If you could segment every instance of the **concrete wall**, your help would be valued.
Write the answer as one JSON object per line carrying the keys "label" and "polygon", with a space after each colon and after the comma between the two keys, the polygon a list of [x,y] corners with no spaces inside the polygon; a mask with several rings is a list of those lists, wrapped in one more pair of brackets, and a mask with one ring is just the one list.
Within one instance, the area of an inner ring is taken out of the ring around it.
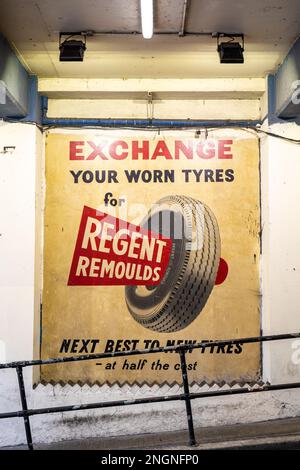
{"label": "concrete wall", "polygon": [[[33,343],[38,344],[39,318],[40,264],[43,191],[42,166],[42,137],[34,126],[19,124],[7,124],[0,127],[0,173],[1,177],[0,194],[1,199],[0,238],[0,294],[1,298],[0,341],[1,361],[29,359],[38,354],[38,347],[34,352]],[[276,333],[300,330],[299,312],[300,306],[299,282],[300,258],[299,251],[300,227],[297,209],[299,199],[300,147],[280,140],[267,137],[262,140],[262,222],[263,229],[262,248],[262,298],[263,302],[262,319],[264,333]],[[96,436],[180,429],[187,426],[183,403],[164,403],[154,405],[109,409],[102,411],[76,412],[32,417],[33,437],[35,441],[48,442],[55,440]],[[300,414],[300,392],[295,390],[289,391],[197,400],[193,402],[194,417],[196,426],[263,420]],[[29,367],[25,372],[26,386],[29,393],[29,406],[34,407],[69,404],[171,393],[177,393],[181,387],[163,388],[154,387],[82,386],[42,386],[32,389],[33,379],[32,371]],[[293,363],[291,341],[264,347],[264,377],[272,382],[300,381],[300,365]],[[2,370],[0,374],[0,412],[20,409],[16,375],[14,370]],[[0,420],[0,446],[26,442],[22,419]],[[281,125],[270,130],[299,138],[299,130],[288,125]],[[12,145],[17,147],[12,154],[1,154],[4,145]],[[193,392],[200,388],[195,386]]]}
{"label": "concrete wall", "polygon": [[222,119],[241,120],[260,120],[260,99],[253,99],[237,100],[239,99],[226,100],[204,99],[200,100],[192,99],[188,100],[164,99],[155,99],[152,105],[147,105],[146,99],[140,99],[132,100],[124,99],[106,100],[108,99],[59,100],[49,99],[48,117],[63,117],[94,118],[145,119],[154,117],[157,119],[199,119],[199,116],[206,120],[218,120]]}

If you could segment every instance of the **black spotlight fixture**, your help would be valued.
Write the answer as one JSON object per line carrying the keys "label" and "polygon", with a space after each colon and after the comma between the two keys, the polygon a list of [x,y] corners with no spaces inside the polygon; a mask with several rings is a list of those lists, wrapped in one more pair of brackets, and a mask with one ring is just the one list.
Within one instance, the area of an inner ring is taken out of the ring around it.
{"label": "black spotlight fixture", "polygon": [[60,55],[59,60],[65,62],[82,62],[84,57],[84,53],[86,49],[86,35],[82,33],[65,33],[61,32],[59,38],[59,45]]}
{"label": "black spotlight fixture", "polygon": [[[244,54],[243,56],[244,48],[244,34],[235,34],[217,33],[217,50],[219,54],[220,58],[220,62],[224,64],[240,64],[244,63]],[[221,38],[226,40],[226,42],[220,42]],[[237,38],[240,38],[240,42],[236,41]]]}

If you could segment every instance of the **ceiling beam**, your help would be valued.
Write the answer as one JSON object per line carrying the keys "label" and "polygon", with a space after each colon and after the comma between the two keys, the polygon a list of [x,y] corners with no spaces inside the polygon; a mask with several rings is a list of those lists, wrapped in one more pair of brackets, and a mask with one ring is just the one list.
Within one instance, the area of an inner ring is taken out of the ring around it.
{"label": "ceiling beam", "polygon": [[214,78],[204,79],[97,79],[47,78],[40,78],[38,81],[38,90],[41,94],[53,99],[94,99],[147,99],[149,91],[151,92],[154,100],[165,99],[258,99],[265,93],[265,82],[264,78],[228,78],[216,79]]}

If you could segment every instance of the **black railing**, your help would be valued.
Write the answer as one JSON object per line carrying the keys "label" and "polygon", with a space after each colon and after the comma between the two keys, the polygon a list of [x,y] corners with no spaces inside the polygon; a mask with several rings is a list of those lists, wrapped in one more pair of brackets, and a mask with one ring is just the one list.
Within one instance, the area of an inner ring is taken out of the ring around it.
{"label": "black railing", "polygon": [[[148,403],[155,403],[181,400],[185,401],[186,412],[189,432],[189,443],[192,447],[196,444],[191,403],[191,399],[241,394],[248,393],[300,388],[300,382],[271,385],[267,384],[260,385],[256,384],[252,387],[242,387],[239,389],[231,389],[193,393],[190,393],[186,361],[186,353],[195,349],[202,349],[217,346],[222,346],[238,344],[257,343],[280,340],[284,340],[296,338],[300,338],[300,333],[292,333],[286,334],[252,337],[235,339],[221,340],[182,345],[178,346],[162,347],[151,349],[112,353],[90,354],[79,356],[66,357],[43,360],[20,361],[16,362],[0,364],[0,369],[4,369],[15,368],[17,373],[22,409],[23,410],[19,411],[0,413],[0,419],[15,418],[23,418],[25,428],[27,444],[29,449],[33,451],[33,446],[31,429],[29,417],[35,415],[62,412],[105,408],[117,406],[124,406]],[[60,363],[112,358],[126,356],[160,353],[174,351],[179,354],[180,358],[181,370],[184,394],[161,396],[100,402],[76,405],[61,406],[45,408],[28,409],[23,373],[23,368],[26,367],[40,365],[48,365]]]}

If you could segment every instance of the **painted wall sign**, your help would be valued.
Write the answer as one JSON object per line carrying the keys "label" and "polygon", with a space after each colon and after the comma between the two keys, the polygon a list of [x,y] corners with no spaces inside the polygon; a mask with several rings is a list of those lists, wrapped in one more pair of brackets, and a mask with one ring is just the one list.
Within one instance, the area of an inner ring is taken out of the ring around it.
{"label": "painted wall sign", "polygon": [[[114,135],[107,131],[98,136],[96,132],[85,135],[51,134],[47,135],[44,274],[41,354],[43,358],[98,352],[115,352],[212,340],[257,335],[260,329],[259,298],[259,160],[258,143],[255,138],[193,139],[181,132],[180,137],[148,138],[149,134]],[[180,379],[178,355],[172,353],[144,357],[133,357],[41,367],[41,379],[45,381],[83,383],[173,383]],[[191,381],[255,381],[260,375],[260,346],[239,344],[198,350],[188,354],[188,367]]]}
{"label": "painted wall sign", "polygon": [[172,246],[172,240],[160,234],[155,234],[122,220],[88,207],[84,207],[69,277],[68,285],[145,285],[155,286],[161,283],[168,265]]}

